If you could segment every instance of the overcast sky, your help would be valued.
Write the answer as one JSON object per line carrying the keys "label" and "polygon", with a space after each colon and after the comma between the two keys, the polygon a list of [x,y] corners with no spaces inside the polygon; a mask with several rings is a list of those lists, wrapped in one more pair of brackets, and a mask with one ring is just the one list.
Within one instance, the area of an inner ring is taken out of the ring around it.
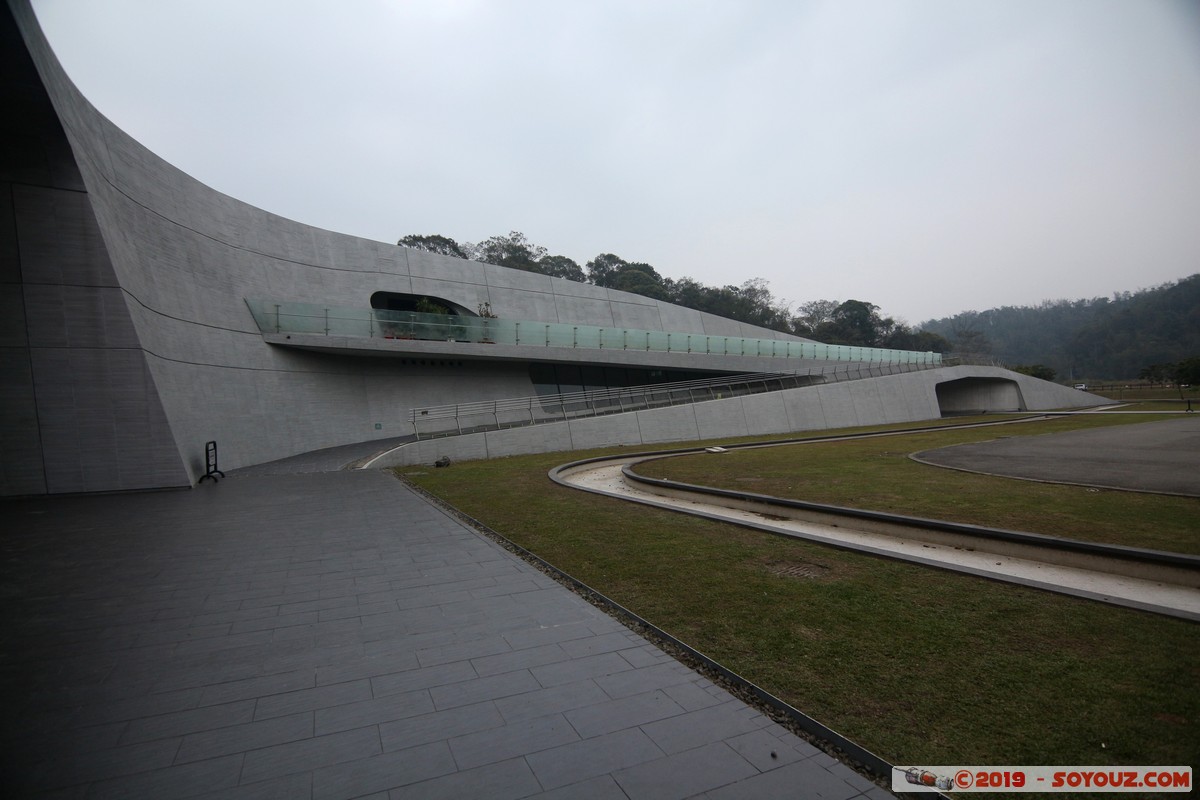
{"label": "overcast sky", "polygon": [[33,0],[48,37],[71,77],[100,111],[153,151],[210,186],[254,205],[308,224],[391,243],[406,234],[443,234],[464,243],[518,230],[550,251],[584,263],[603,251],[652,264],[665,276],[724,286],[763,277],[776,297],[791,301],[860,299],[912,324],[966,310],[1111,295],[1200,273],[1200,3],[1195,0],[662,0]]}

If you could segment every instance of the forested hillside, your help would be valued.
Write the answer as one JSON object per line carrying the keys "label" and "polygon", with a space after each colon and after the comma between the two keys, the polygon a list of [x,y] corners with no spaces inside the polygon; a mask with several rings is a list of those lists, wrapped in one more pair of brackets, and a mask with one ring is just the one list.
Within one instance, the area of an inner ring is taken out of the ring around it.
{"label": "forested hillside", "polygon": [[939,336],[913,329],[908,325],[880,315],[878,305],[854,299],[844,301],[812,300],[792,310],[787,303],[774,297],[763,279],[749,278],[739,285],[709,286],[687,277],[676,279],[662,276],[651,264],[626,260],[612,253],[601,253],[582,267],[569,257],[550,254],[546,248],[532,243],[518,230],[506,236],[494,236],[480,243],[461,243],[442,235],[406,235],[396,243],[401,246],[518,269],[639,294],[732,319],[826,343],[909,350],[947,352],[951,344]]}
{"label": "forested hillside", "polygon": [[442,235],[408,235],[397,241],[399,245],[631,292],[827,343],[989,356],[1011,367],[1038,368],[1029,373],[1062,382],[1133,379],[1142,376],[1169,380],[1180,362],[1200,357],[1200,274],[1163,286],[1088,300],[1047,300],[1038,305],[965,312],[912,326],[881,315],[879,306],[868,301],[810,299],[793,308],[773,296],[764,280],[751,278],[738,285],[708,286],[687,277],[675,279],[663,276],[651,265],[604,252],[582,266],[567,256],[554,255],[515,230],[506,236],[495,236],[477,244],[461,243]]}
{"label": "forested hillside", "polygon": [[1135,292],[1118,293],[1111,298],[1046,301],[1038,305],[963,312],[951,317],[928,321],[916,327],[950,339],[955,351],[989,354],[1008,365],[1044,365],[1054,370],[1059,380],[1115,380],[1136,378],[1157,365],[1171,365],[1200,355],[1200,273],[1177,282]]}

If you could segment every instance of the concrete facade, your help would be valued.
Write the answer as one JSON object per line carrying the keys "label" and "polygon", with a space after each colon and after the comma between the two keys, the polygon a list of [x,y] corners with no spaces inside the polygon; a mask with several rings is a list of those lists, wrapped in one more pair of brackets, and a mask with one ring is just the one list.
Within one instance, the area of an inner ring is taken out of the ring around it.
{"label": "concrete facade", "polygon": [[[506,351],[462,343],[390,342],[379,348],[281,341],[261,333],[247,307],[247,299],[366,308],[377,291],[439,297],[468,310],[486,302],[501,318],[768,339],[785,335],[632,294],[364,240],[296,223],[214,191],[166,163],[110,123],[75,88],[54,58],[27,0],[10,0],[4,20],[4,142],[0,178],[0,302],[6,312],[0,334],[4,458],[0,495],[48,494],[190,486],[204,473],[204,443],[217,440],[224,471],[330,446],[410,434],[409,410],[428,405],[519,397],[534,393],[527,365],[541,359],[760,372],[759,360],[689,354],[545,353],[546,348],[509,347]],[[642,439],[660,441],[743,430],[738,414],[707,408],[655,415]],[[833,388],[821,398],[823,420],[860,419],[893,412],[890,396],[902,383]],[[548,430],[493,435],[515,451],[542,446],[557,450],[562,440]],[[579,441],[593,442],[608,432],[583,426]],[[791,413],[776,409],[761,416],[779,426]],[[629,419],[611,422],[622,430],[632,427]],[[936,402],[921,410],[937,417]]]}
{"label": "concrete facade", "polygon": [[0,24],[5,121],[0,152],[0,299],[4,312],[0,327],[0,376],[4,459],[0,460],[0,491],[7,495],[124,489],[188,484],[153,377],[84,182],[58,120],[15,27],[6,13]]}
{"label": "concrete facade", "polygon": [[960,366],[822,385],[614,415],[415,442],[399,446],[372,462],[375,467],[434,463],[437,459],[465,460],[619,445],[644,446],[719,438],[776,434],[935,419],[949,413],[1044,410],[1095,405],[1103,398],[996,367]]}

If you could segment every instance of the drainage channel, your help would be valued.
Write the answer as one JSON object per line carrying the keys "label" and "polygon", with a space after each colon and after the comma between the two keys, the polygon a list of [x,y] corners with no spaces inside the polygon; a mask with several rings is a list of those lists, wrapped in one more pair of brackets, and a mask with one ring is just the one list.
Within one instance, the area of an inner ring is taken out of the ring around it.
{"label": "drainage channel", "polygon": [[[1108,558],[1149,562],[1152,569],[1162,567],[1184,585],[1055,563],[1042,559],[987,552],[977,546],[980,542],[957,543],[945,537],[955,534],[946,528],[971,528],[911,519],[885,534],[880,528],[895,524],[897,519],[868,521],[852,514],[813,510],[816,506],[743,493],[741,497],[716,498],[722,491],[637,476],[631,466],[658,458],[706,451],[704,447],[587,460],[560,465],[550,472],[551,479],[565,486],[788,536],[939,568],[943,568],[1193,620],[1200,620],[1200,558],[1172,554],[1080,543],[1095,567]],[[777,712],[818,741],[826,742],[879,778],[888,779],[895,768],[884,759],[795,708],[645,620],[600,595],[592,595],[619,615],[636,622]],[[933,428],[917,428],[879,433],[826,436],[741,446],[756,447],[904,434]],[[982,425],[1012,424],[1046,418],[1036,415]],[[980,422],[938,428],[981,427]],[[1036,540],[1054,538],[1023,534]],[[875,530],[854,530],[856,525]],[[857,512],[866,516],[891,516]]]}
{"label": "drainage channel", "polygon": [[[842,548],[1196,621],[1200,621],[1200,557],[1087,542],[818,505],[755,494],[701,487],[637,475],[632,468],[637,463],[669,455],[661,451],[564,464],[551,472],[551,479],[566,486],[679,512]],[[695,448],[670,455],[704,452]]]}

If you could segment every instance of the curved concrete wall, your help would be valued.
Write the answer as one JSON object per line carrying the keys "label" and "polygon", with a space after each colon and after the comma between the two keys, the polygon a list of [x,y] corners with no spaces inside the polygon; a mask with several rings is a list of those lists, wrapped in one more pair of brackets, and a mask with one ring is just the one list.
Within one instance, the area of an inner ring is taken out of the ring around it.
{"label": "curved concrete wall", "polygon": [[189,485],[203,472],[204,442],[218,440],[223,470],[328,446],[406,433],[410,407],[528,395],[533,391],[525,364],[462,362],[454,358],[342,357],[271,346],[265,343],[244,302],[248,298],[365,307],[376,291],[436,295],[472,310],[485,301],[500,317],[760,338],[785,338],[781,334],[635,295],[374,242],[296,223],[214,191],[158,158],[99,114],[67,78],[45,40],[27,0],[10,0],[5,52],[21,64],[4,72],[5,100],[8,140],[4,179],[16,204],[3,207],[5,259],[3,303],[13,313],[5,327],[3,374],[12,381],[3,401],[8,459],[0,491],[4,494],[87,491]]}
{"label": "curved concrete wall", "polygon": [[956,387],[988,385],[992,389],[962,396],[975,404],[974,411],[1010,411],[1015,393],[1025,397],[1025,410],[1045,410],[1092,406],[1105,402],[1101,397],[995,367],[958,366],[725,399],[572,421],[416,442],[394,449],[373,464],[378,467],[432,463],[441,457],[462,460],[613,446],[646,446],[720,438],[793,433],[882,424],[926,421],[960,410],[956,407],[944,409],[939,400],[946,392],[954,401]]}
{"label": "curved concrete wall", "polygon": [[79,168],[12,17],[0,11],[0,90],[4,120],[0,127],[0,321],[0,442],[0,494],[12,495],[185,486],[190,483],[168,421]]}
{"label": "curved concrete wall", "polygon": [[[245,304],[246,298],[368,308],[372,294],[381,291],[442,297],[470,310],[485,302],[502,318],[758,338],[793,337],[627,293],[408,249],[322,230],[279,217],[212,190],[150,153],[98,113],[69,81],[44,39],[28,0],[10,0],[5,34],[3,181],[9,190],[0,202],[0,300],[8,312],[0,339],[5,455],[0,495],[77,492],[191,485],[204,472],[204,442],[217,440],[224,471],[334,445],[408,434],[410,408],[532,395],[526,361],[489,358],[462,345],[460,352],[399,344],[378,353],[315,352],[266,342]],[[737,413],[706,407],[654,416],[643,442],[741,431]],[[890,390],[865,385],[832,387],[821,396],[826,419],[855,421],[891,412]],[[793,411],[763,408],[761,419],[796,426]],[[529,442],[512,433],[513,447],[554,446],[533,433]],[[665,354],[639,360],[666,368],[685,356]],[[701,365],[688,356],[690,368],[737,369],[712,357]],[[580,425],[578,439],[590,443],[606,428]],[[935,400],[920,407],[925,417],[938,415]],[[580,351],[579,362],[597,362],[599,355]],[[640,417],[612,421],[617,426],[637,425]],[[765,368],[746,361],[748,372]]]}

